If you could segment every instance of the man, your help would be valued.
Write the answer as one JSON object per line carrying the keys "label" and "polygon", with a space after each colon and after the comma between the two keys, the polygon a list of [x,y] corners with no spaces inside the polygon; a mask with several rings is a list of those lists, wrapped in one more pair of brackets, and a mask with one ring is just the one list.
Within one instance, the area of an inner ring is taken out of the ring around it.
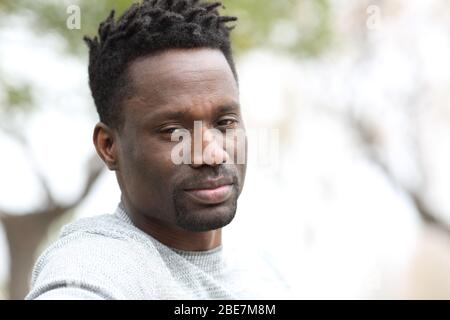
{"label": "man", "polygon": [[[255,285],[262,279],[253,277],[254,269],[245,275],[224,259],[222,243],[222,228],[233,220],[245,179],[246,164],[235,160],[247,149],[238,143],[238,133],[245,131],[240,109],[237,77],[230,46],[229,33],[231,29],[227,24],[237,18],[219,15],[218,9],[222,3],[201,3],[195,0],[155,0],[133,5],[115,22],[114,12],[99,26],[98,38],[85,38],[90,50],[89,73],[90,86],[100,119],[94,130],[93,140],[98,154],[109,169],[114,171],[122,194],[120,203],[114,215],[106,215],[80,220],[64,228],[59,239],[40,256],[33,271],[33,287],[26,299],[212,299],[257,298]],[[192,140],[192,144],[183,145],[183,163],[178,163],[176,148]],[[181,133],[191,133],[175,139]]]}

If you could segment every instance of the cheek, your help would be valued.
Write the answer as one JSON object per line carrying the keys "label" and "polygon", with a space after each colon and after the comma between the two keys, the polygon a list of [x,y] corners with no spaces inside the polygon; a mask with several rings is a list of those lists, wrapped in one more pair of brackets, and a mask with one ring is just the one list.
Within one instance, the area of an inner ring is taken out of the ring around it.
{"label": "cheek", "polygon": [[243,142],[244,143],[238,146],[236,152],[242,152],[243,156],[243,158],[239,159],[239,157],[237,157],[238,159],[237,160],[243,160],[243,162],[237,162],[237,168],[239,173],[240,179],[240,191],[242,191],[245,180],[248,158],[248,140],[246,135],[242,140]]}
{"label": "cheek", "polygon": [[[225,134],[225,148],[233,163],[239,165],[245,165],[247,162],[247,154],[248,156],[247,147],[247,138],[245,130],[241,128],[237,128],[232,134]],[[243,170],[245,171],[245,167]]]}
{"label": "cheek", "polygon": [[123,150],[123,174],[125,179],[129,180],[131,179],[135,189],[141,188],[146,190],[150,189],[159,190],[166,189],[165,185],[170,181],[170,177],[172,170],[172,164],[170,156],[170,148],[167,143],[165,144],[157,143],[151,139],[136,139],[133,143],[131,140]]}
{"label": "cheek", "polygon": [[239,173],[240,185],[240,189],[241,191],[244,185],[245,180],[246,172],[247,165],[245,164],[241,164],[243,165],[237,165],[237,169]]}
{"label": "cheek", "polygon": [[141,174],[149,180],[151,179],[156,184],[163,184],[170,180],[171,173],[173,170],[173,166],[170,155],[170,150],[166,147],[162,147],[153,145],[149,145],[141,150],[141,152],[137,154],[136,161],[140,172],[137,172],[137,174]]}

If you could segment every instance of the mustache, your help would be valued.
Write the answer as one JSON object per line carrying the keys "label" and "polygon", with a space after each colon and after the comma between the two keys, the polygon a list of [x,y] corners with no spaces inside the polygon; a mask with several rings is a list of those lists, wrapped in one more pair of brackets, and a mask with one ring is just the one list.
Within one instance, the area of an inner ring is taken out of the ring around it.
{"label": "mustache", "polygon": [[237,171],[221,165],[213,168],[211,167],[207,167],[200,169],[195,169],[194,173],[179,183],[179,187],[177,189],[181,190],[190,189],[194,189],[199,186],[207,182],[216,181],[225,184],[231,184],[238,185],[238,175]]}

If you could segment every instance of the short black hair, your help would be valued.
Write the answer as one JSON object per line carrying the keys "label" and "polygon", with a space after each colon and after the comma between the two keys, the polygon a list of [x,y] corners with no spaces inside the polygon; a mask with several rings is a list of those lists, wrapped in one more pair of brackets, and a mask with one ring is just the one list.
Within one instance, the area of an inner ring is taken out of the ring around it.
{"label": "short black hair", "polygon": [[142,2],[133,4],[114,22],[114,9],[110,14],[99,26],[98,35],[93,38],[83,37],[89,48],[89,83],[100,121],[112,127],[119,128],[121,123],[121,111],[120,106],[125,97],[130,95],[130,87],[126,72],[128,65],[136,58],[176,48],[211,48],[221,50],[229,64],[236,80],[237,76],[233,59],[229,35],[233,27],[226,23],[236,21],[237,17],[227,16],[221,16],[218,11],[219,7],[224,8],[221,2],[202,2],[198,0],[145,0]]}

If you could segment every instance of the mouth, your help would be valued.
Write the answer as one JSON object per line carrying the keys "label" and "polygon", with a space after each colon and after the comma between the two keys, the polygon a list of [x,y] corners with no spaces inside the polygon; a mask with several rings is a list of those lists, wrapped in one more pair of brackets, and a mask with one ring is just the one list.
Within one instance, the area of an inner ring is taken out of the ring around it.
{"label": "mouth", "polygon": [[188,196],[192,199],[202,204],[219,204],[224,202],[228,200],[232,196],[233,190],[233,182],[222,180],[211,181],[213,180],[205,181],[197,186],[184,190]]}

